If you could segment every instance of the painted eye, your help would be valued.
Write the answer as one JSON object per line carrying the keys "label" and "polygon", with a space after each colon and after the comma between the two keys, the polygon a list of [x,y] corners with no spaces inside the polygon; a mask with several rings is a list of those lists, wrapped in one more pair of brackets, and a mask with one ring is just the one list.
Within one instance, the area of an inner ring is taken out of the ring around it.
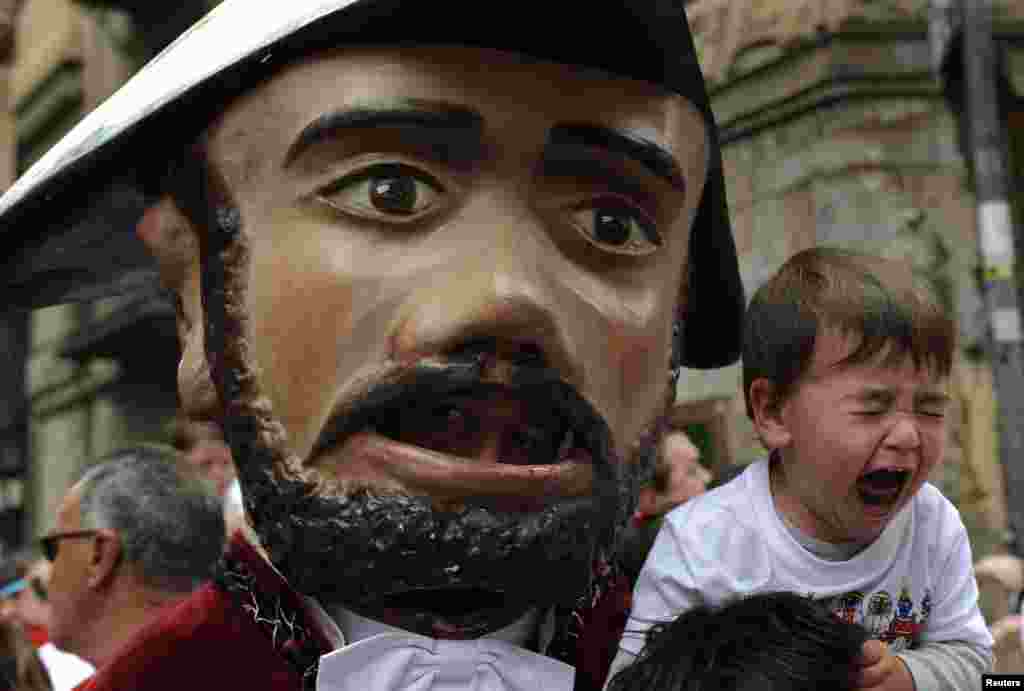
{"label": "painted eye", "polygon": [[443,193],[443,187],[431,177],[408,165],[397,163],[375,165],[343,178],[317,191],[315,198],[335,209],[374,219],[400,220],[413,220],[436,208]]}
{"label": "painted eye", "polygon": [[663,242],[653,223],[644,212],[621,200],[604,198],[590,201],[576,207],[572,214],[573,224],[588,241],[606,251],[617,254],[640,256],[648,255],[658,250]]}

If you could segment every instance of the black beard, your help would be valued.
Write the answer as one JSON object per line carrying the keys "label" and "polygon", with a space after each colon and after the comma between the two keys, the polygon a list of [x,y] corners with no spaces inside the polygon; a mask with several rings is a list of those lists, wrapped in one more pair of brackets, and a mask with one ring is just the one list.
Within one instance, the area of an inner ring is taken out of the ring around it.
{"label": "black beard", "polygon": [[[294,588],[327,606],[341,605],[360,614],[432,636],[476,637],[507,625],[531,608],[558,605],[576,608],[593,592],[596,564],[611,559],[620,530],[632,512],[636,470],[650,462],[655,434],[648,435],[632,450],[644,460],[623,465],[616,456],[607,425],[580,395],[549,371],[519,367],[520,390],[541,389],[549,396],[572,401],[564,407],[577,412],[574,423],[594,461],[594,486],[590,496],[564,500],[532,513],[507,512],[473,504],[455,512],[435,509],[430,498],[361,490],[342,495],[326,494],[316,479],[301,480],[274,472],[272,460],[283,453],[261,443],[259,435],[236,415],[229,416],[229,435],[238,458],[247,511],[272,562]],[[359,398],[346,414],[328,424],[324,437],[330,439],[359,429],[372,410],[431,392],[442,396],[447,388],[464,388],[482,372],[463,360],[426,366],[396,382],[383,382]]]}
{"label": "black beard", "polygon": [[[377,496],[365,491],[342,497],[310,495],[306,487],[300,502],[274,517],[267,514],[258,532],[274,563],[293,587],[327,605],[341,605],[370,618],[389,621],[425,635],[439,636],[442,620],[451,636],[476,637],[507,625],[530,608],[556,604],[574,605],[591,584],[591,568],[600,547],[594,536],[604,531],[597,503],[588,498],[567,502],[530,514],[503,513],[480,507],[447,514],[434,510],[429,499],[398,495]],[[460,600],[463,610],[451,608]]]}

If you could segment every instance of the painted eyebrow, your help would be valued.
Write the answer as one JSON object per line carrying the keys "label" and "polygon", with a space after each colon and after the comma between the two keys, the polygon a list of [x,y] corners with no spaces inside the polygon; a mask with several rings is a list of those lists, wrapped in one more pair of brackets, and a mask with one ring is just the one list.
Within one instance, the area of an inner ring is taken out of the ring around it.
{"label": "painted eyebrow", "polygon": [[556,161],[563,160],[567,157],[585,156],[587,150],[601,149],[636,161],[656,176],[666,181],[680,191],[685,192],[686,186],[681,167],[673,155],[660,145],[629,132],[608,127],[586,123],[566,123],[558,124],[551,128],[545,148],[544,158]]}
{"label": "painted eyebrow", "polygon": [[358,130],[381,128],[394,128],[408,131],[426,139],[437,150],[440,158],[460,162],[472,162],[480,159],[484,148],[483,137],[483,117],[476,111],[466,107],[439,101],[419,100],[399,100],[387,102],[357,105],[323,114],[304,127],[290,146],[284,157],[283,167],[287,168],[305,153],[319,144]]}

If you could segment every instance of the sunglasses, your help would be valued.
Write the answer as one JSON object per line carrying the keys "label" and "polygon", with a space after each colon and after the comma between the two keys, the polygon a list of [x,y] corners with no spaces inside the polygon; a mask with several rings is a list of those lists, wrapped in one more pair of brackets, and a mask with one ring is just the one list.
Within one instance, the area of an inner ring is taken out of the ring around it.
{"label": "sunglasses", "polygon": [[43,536],[38,539],[43,555],[48,561],[53,562],[56,558],[60,541],[66,539],[75,539],[95,536],[99,531],[97,530],[82,530],[78,531],[71,531],[60,533],[55,533]]}

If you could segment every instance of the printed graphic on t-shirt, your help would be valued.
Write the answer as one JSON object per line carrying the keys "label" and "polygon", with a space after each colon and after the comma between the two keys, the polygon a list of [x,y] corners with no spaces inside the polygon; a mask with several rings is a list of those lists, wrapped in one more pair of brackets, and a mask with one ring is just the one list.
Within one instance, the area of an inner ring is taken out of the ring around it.
{"label": "printed graphic on t-shirt", "polygon": [[836,617],[846,622],[860,624],[876,639],[886,642],[894,653],[916,646],[931,612],[932,600],[930,591],[926,589],[919,607],[916,606],[909,587],[904,584],[895,600],[888,591],[880,589],[869,594],[858,591],[852,591],[825,599],[826,604]]}

